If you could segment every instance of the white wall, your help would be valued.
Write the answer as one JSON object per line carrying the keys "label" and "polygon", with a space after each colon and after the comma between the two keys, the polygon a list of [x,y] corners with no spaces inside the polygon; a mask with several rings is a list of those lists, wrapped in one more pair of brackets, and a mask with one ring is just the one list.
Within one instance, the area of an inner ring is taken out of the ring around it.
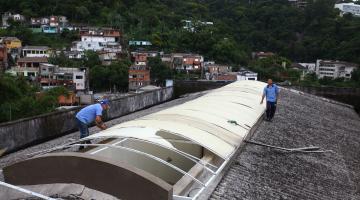
{"label": "white wall", "polygon": [[307,72],[313,73],[311,72],[316,72],[316,63],[299,63],[299,64],[307,69]]}
{"label": "white wall", "polygon": [[105,42],[103,43],[110,42],[115,42],[115,37],[111,37],[97,36],[81,36],[81,41],[99,42]]}
{"label": "white wall", "polygon": [[[76,89],[77,90],[84,90],[86,86],[86,76],[85,72],[73,72],[73,81],[75,85]],[[83,78],[79,79],[80,75]]]}
{"label": "white wall", "polygon": [[74,48],[70,49],[73,51],[80,51],[91,50],[96,51],[101,50],[105,47],[100,46],[99,42],[84,41],[80,41],[75,44]]}
{"label": "white wall", "polygon": [[48,51],[42,50],[23,50],[23,55],[26,57],[50,57],[50,53],[49,55]]}

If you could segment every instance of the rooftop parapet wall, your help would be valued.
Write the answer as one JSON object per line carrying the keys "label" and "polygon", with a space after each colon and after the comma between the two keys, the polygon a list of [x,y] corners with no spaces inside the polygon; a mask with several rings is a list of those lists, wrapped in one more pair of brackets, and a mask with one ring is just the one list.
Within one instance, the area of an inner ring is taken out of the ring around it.
{"label": "rooftop parapet wall", "polygon": [[[29,118],[26,118],[10,122],[0,124],[0,150],[6,150],[6,152],[11,152],[39,142],[51,139],[68,133],[77,129],[74,117],[80,108],[75,108],[64,111],[59,111]],[[138,94],[128,96],[113,100],[110,105],[111,109],[105,114],[106,120],[112,119],[124,115],[164,102],[173,98],[173,86],[152,91],[149,91]]]}
{"label": "rooftop parapet wall", "polygon": [[320,87],[302,86],[291,86],[290,88],[296,89],[297,90],[304,91],[304,92],[316,95],[329,95],[327,94],[334,95],[353,95],[360,96],[360,88],[350,88],[332,87]]}

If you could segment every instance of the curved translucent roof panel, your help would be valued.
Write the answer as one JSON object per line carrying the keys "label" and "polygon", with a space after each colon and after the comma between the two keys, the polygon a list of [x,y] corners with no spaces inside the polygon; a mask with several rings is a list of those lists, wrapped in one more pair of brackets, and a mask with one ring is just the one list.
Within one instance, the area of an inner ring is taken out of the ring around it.
{"label": "curved translucent roof panel", "polygon": [[[102,137],[131,137],[149,141],[163,145],[172,148],[176,148],[171,141],[171,135],[183,138],[184,142],[191,142],[200,145],[214,153],[223,159],[227,159],[236,149],[252,127],[262,115],[265,109],[265,104],[261,105],[260,102],[263,89],[266,84],[262,82],[254,81],[237,81],[224,87],[210,91],[203,96],[196,99],[174,107],[131,121],[120,124],[96,134],[89,136],[90,139]],[[169,133],[168,138],[163,133]]]}

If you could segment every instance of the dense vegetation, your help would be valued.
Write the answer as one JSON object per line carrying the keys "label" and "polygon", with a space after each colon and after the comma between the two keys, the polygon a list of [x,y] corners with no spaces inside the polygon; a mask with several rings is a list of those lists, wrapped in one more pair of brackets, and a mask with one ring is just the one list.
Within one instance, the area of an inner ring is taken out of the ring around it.
{"label": "dense vegetation", "polygon": [[26,80],[21,77],[17,78],[11,76],[5,75],[0,75],[0,123],[3,122],[36,115],[52,111],[59,105],[57,99],[60,94],[67,95],[67,90],[62,87],[51,89],[41,94],[37,95],[35,94],[40,90],[36,86],[29,84]]}
{"label": "dense vegetation", "polygon": [[[231,64],[237,69],[241,66],[246,66],[259,73],[260,79],[273,78],[277,81],[289,80],[296,81],[300,79],[300,72],[282,67],[284,61],[288,67],[291,62],[313,62],[317,59],[337,59],[351,62],[360,63],[360,19],[348,14],[340,17],[338,11],[334,9],[335,0],[309,0],[309,6],[303,10],[291,7],[287,0],[182,0],[67,0],[0,0],[0,13],[10,11],[22,14],[28,18],[55,15],[63,15],[68,17],[71,23],[95,26],[107,26],[119,28],[124,34],[123,41],[125,48],[128,40],[150,40],[153,44],[153,48],[167,52],[194,52],[204,55],[206,60],[214,60],[218,63]],[[20,78],[0,76],[0,122],[38,114],[53,110],[56,105],[55,95],[60,91],[48,92],[40,98],[35,98],[34,92],[39,89],[30,85]],[[67,59],[63,53],[50,59],[52,63],[70,67],[89,67],[91,88],[97,90],[113,90],[120,91],[127,88],[128,73],[127,68],[131,63],[126,59],[106,67],[102,66],[97,55],[93,52],[87,52],[85,59],[76,61]],[[28,29],[27,25],[13,22],[9,28],[0,30],[0,36],[17,36],[22,40],[24,45],[46,45],[59,49],[69,47],[72,41],[79,39],[76,32],[67,31],[56,35],[33,33]],[[161,63],[159,58],[150,59],[151,71],[151,77],[154,83],[163,84],[164,79],[169,76],[180,78],[198,77],[200,74],[180,74],[169,70]],[[301,84],[308,85],[326,85],[360,87],[360,70],[353,72],[353,80],[345,83],[341,80],[330,81],[326,79],[318,80],[312,75],[307,75]],[[254,61],[250,59],[252,51],[274,51],[278,56],[262,60]],[[181,20],[193,20],[194,31],[189,31],[183,28],[184,24]],[[202,25],[199,21],[212,21],[215,25]]]}
{"label": "dense vegetation", "polygon": [[[180,51],[197,52],[205,55],[207,59],[213,59],[223,63],[246,64],[249,60],[251,51],[273,51],[294,61],[311,62],[318,58],[327,59],[337,59],[360,63],[360,19],[349,15],[339,18],[338,11],[333,8],[336,0],[318,0],[312,3],[304,10],[298,9],[290,6],[287,0],[275,0],[271,1],[259,0],[206,0],[202,1],[192,0],[179,1],[175,0],[76,0],[56,0],[52,1],[42,0],[1,0],[0,5],[0,12],[11,11],[18,12],[28,16],[47,16],[53,14],[67,16],[71,22],[93,25],[118,27],[125,33],[126,39],[143,39],[150,40],[157,48],[167,51]],[[195,32],[190,32],[183,29],[181,20],[187,19],[195,21],[214,21],[214,26],[203,26],[194,22]],[[33,38],[26,36],[25,40],[33,42],[38,40],[44,44],[48,40],[57,40],[53,38],[44,38],[48,36],[39,35],[42,39]],[[72,38],[71,33],[60,36],[66,40]]]}
{"label": "dense vegetation", "polygon": [[126,60],[127,61],[112,62],[109,66],[105,66],[97,65],[93,67],[90,68],[90,87],[98,91],[126,92],[128,88],[128,70],[130,65],[130,61]]}

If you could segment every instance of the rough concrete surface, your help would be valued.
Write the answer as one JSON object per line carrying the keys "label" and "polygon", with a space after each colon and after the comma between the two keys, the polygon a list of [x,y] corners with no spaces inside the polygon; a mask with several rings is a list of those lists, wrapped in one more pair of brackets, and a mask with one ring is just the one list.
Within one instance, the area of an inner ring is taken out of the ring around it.
{"label": "rough concrete surface", "polygon": [[249,199],[253,200],[266,199],[274,199],[278,200],[289,199],[326,200],[338,199],[345,200],[360,199],[360,118],[351,108],[333,104],[311,96],[303,95],[286,90],[282,90],[274,122],[262,122],[251,140],[277,146],[290,148],[316,146],[326,150],[330,150],[334,152],[322,153],[287,153],[270,148],[247,143],[243,150],[235,160],[213,193],[210,199],[215,200],[222,199]]}
{"label": "rough concrete surface", "polygon": [[[291,148],[313,146],[318,146],[326,150],[332,150],[334,153],[287,153],[266,147],[247,144],[232,164],[224,177],[213,193],[210,199],[216,200],[231,199],[249,199],[253,200],[266,199],[289,199],[330,200],[334,199],[349,200],[360,199],[360,119],[353,109],[321,100],[321,99],[295,93],[282,89],[276,115],[273,122],[262,122],[259,126],[251,140],[277,146]],[[71,139],[78,139],[80,133],[76,132],[5,156],[0,159],[0,168],[27,158],[26,154],[66,143]],[[107,122],[109,126],[143,116],[194,99],[202,94],[197,93],[186,97],[175,100]],[[94,127],[89,130],[91,134],[98,132],[98,128]]]}
{"label": "rough concrete surface", "polygon": [[[0,180],[3,180],[2,168],[16,162],[18,162],[28,158],[28,154],[35,152],[52,148],[70,142],[70,141],[79,139],[80,134],[78,131],[73,133],[69,134],[31,147],[0,157]],[[186,95],[181,98],[176,99],[153,107],[126,115],[119,118],[114,119],[105,123],[109,127],[127,121],[135,119],[173,106],[178,105],[196,98],[206,93],[206,92],[193,93],[195,94]],[[96,133],[100,131],[100,129],[96,127],[89,128],[90,135]]]}

